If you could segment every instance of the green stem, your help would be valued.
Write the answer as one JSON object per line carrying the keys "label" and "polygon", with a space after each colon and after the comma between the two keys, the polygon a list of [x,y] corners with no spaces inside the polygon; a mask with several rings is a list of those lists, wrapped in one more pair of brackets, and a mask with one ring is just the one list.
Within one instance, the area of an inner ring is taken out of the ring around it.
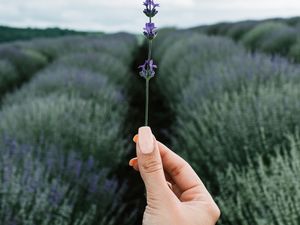
{"label": "green stem", "polygon": [[[145,95],[146,99],[145,106],[145,126],[148,126],[149,112],[149,82],[151,78],[147,77],[146,80],[146,91]],[[150,61],[152,56],[152,40],[149,40],[148,57],[148,61]],[[150,16],[149,20],[150,24],[152,22],[152,18]],[[148,69],[150,69],[149,67]]]}
{"label": "green stem", "polygon": [[152,54],[152,40],[149,40],[149,44],[148,55],[148,60],[151,60]]}
{"label": "green stem", "polygon": [[148,78],[146,78],[146,96],[145,111],[145,126],[148,126],[148,122],[149,110],[149,83],[150,79]]}

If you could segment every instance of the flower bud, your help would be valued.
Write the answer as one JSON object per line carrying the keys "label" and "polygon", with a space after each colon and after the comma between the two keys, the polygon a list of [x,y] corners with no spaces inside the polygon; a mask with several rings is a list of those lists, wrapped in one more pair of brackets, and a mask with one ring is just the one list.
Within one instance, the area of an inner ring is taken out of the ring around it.
{"label": "flower bud", "polygon": [[147,39],[152,40],[156,37],[157,33],[156,28],[154,23],[146,23],[144,30],[144,34]]}
{"label": "flower bud", "polygon": [[138,67],[141,69],[142,69],[140,73],[140,76],[144,77],[145,79],[154,77],[155,75],[155,69],[157,69],[157,65],[154,64],[153,60],[146,60],[144,64]]}

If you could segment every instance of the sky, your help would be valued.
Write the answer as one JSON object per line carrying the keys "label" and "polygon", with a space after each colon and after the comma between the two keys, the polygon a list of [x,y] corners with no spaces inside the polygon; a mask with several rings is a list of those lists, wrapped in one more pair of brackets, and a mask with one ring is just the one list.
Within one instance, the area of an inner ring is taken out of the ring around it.
{"label": "sky", "polygon": [[[142,12],[143,8],[143,0],[0,0],[0,25],[7,25],[21,27],[35,27],[39,28],[52,27],[57,27],[88,31],[103,31],[108,32],[127,31],[136,33],[141,31],[146,20]],[[173,26],[181,28],[185,28],[200,25],[226,21],[236,21],[248,19],[260,19],[274,17],[283,17],[300,16],[300,0],[198,0],[155,0],[160,4],[159,13],[155,18],[156,25],[159,27]]]}

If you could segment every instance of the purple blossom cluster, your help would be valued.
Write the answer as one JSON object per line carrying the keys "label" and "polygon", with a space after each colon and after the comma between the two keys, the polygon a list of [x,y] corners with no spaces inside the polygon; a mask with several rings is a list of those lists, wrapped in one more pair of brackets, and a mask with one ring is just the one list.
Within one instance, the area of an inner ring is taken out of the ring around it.
{"label": "purple blossom cluster", "polygon": [[[31,224],[70,224],[70,221],[85,221],[86,217],[90,217],[91,207],[96,207],[99,214],[96,216],[101,216],[102,212],[104,217],[107,210],[110,205],[118,205],[116,196],[116,192],[119,185],[115,179],[108,179],[107,176],[109,171],[100,167],[96,161],[91,157],[86,160],[82,160],[80,156],[74,152],[64,155],[57,148],[52,146],[44,147],[34,147],[27,145],[20,145],[12,139],[6,138],[0,146],[0,181],[1,183],[0,192],[5,194],[0,200],[1,207],[0,216],[0,224],[22,224],[28,218],[30,218]],[[65,222],[61,223],[61,215],[65,216]]]}
{"label": "purple blossom cluster", "polygon": [[152,0],[144,0],[146,1],[142,4],[147,8],[143,10],[145,11],[144,12],[146,16],[151,18],[155,16],[158,12],[156,8],[159,7],[159,4],[154,3],[154,1]]}
{"label": "purple blossom cluster", "polygon": [[155,24],[151,22],[145,24],[144,32],[143,32],[145,36],[146,37],[150,40],[152,40],[156,37],[157,33],[156,29],[158,29],[155,26]]}
{"label": "purple blossom cluster", "polygon": [[152,23],[152,18],[158,13],[157,9],[160,5],[154,2],[154,0],[144,0],[146,1],[142,4],[146,7],[144,10],[145,15],[149,18],[149,23],[148,21],[145,25],[143,35],[148,39],[149,43],[148,58],[143,65],[139,66],[139,69],[141,69],[140,76],[144,77],[146,79],[151,79],[155,74],[155,70],[157,67],[154,63],[152,57],[151,59],[152,47],[152,42],[155,37],[156,37],[157,33],[157,28],[153,22]]}
{"label": "purple blossom cluster", "polygon": [[155,70],[154,69],[158,68],[156,67],[158,66],[154,65],[153,60],[146,60],[144,64],[138,67],[143,70],[140,72],[141,76],[145,78],[150,77],[154,77],[155,73]]}

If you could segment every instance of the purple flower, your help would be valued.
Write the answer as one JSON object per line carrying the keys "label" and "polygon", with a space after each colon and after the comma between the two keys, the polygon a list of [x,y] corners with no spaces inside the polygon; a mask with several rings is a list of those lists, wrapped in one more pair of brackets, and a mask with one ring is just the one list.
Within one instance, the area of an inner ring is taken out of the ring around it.
{"label": "purple flower", "polygon": [[140,73],[141,76],[145,78],[145,79],[154,77],[155,73],[155,69],[157,69],[157,65],[154,64],[153,60],[146,60],[144,64],[138,67],[143,70]]}
{"label": "purple flower", "polygon": [[144,12],[146,16],[151,18],[155,16],[158,12],[156,9],[156,7],[159,7],[159,4],[155,4],[153,0],[147,0],[144,2],[144,6],[146,6],[146,9],[144,9]]}
{"label": "purple flower", "polygon": [[148,8],[146,9],[151,9],[152,6],[155,10],[156,7],[159,7],[159,4],[155,4],[153,0],[144,0],[146,1],[142,4]]}
{"label": "purple flower", "polygon": [[151,40],[155,38],[157,34],[155,24],[153,23],[149,23],[151,22],[145,24],[144,33],[145,37],[146,37],[150,40]]}

